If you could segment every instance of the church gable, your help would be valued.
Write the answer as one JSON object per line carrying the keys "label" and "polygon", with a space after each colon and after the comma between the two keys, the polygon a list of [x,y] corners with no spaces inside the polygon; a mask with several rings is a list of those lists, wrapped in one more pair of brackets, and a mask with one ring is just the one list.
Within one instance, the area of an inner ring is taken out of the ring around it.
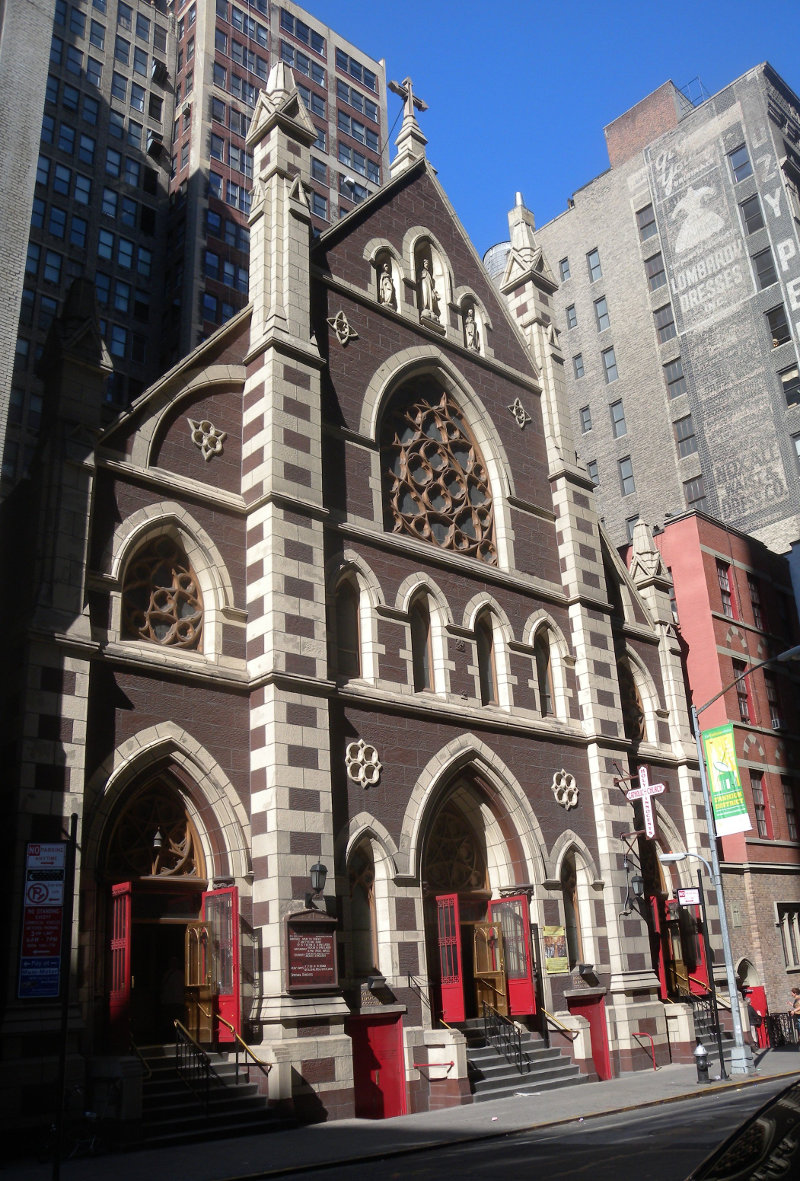
{"label": "church gable", "polygon": [[[334,279],[352,286],[440,338],[449,340],[481,355],[492,357],[522,374],[531,374],[532,362],[511,323],[506,310],[444,194],[426,166],[416,165],[321,237],[312,255]],[[388,263],[393,292],[383,293],[382,286]],[[468,325],[477,320],[478,340]]]}

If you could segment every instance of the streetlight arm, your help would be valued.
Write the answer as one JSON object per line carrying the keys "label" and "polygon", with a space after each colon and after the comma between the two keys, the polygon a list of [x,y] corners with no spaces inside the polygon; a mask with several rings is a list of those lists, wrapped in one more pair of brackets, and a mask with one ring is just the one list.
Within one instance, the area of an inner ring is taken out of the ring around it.
{"label": "streetlight arm", "polygon": [[732,688],[745,678],[766,665],[772,663],[779,662],[783,663],[800,659],[800,644],[776,656],[768,658],[748,667],[733,680],[704,704],[698,707],[693,707],[693,712],[698,715],[703,712]]}

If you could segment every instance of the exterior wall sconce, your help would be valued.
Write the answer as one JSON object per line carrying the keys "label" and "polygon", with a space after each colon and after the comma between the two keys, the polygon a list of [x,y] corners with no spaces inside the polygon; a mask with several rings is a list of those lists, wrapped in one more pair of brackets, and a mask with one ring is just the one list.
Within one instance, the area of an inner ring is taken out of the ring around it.
{"label": "exterior wall sconce", "polygon": [[644,881],[641,874],[634,874],[631,878],[630,882],[632,891],[634,896],[637,900],[643,899],[645,891]]}
{"label": "exterior wall sconce", "polygon": [[311,866],[309,873],[312,890],[306,893],[305,900],[305,909],[316,909],[314,906],[314,900],[322,894],[324,890],[327,878],[327,867],[319,862]]}

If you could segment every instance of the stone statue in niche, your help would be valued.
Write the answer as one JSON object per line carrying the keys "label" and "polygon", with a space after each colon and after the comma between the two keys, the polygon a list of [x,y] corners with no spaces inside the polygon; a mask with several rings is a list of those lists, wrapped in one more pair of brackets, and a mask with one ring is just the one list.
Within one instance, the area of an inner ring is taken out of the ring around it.
{"label": "stone statue in niche", "polygon": [[418,275],[418,285],[421,313],[440,321],[439,299],[429,259],[425,258],[422,263],[422,268]]}
{"label": "stone statue in niche", "polygon": [[466,313],[464,324],[465,342],[467,348],[476,352],[480,352],[480,336],[475,317],[474,309],[470,306]]}
{"label": "stone statue in niche", "polygon": [[391,272],[391,266],[389,262],[385,261],[382,266],[379,282],[379,304],[397,309],[397,303],[396,294]]}

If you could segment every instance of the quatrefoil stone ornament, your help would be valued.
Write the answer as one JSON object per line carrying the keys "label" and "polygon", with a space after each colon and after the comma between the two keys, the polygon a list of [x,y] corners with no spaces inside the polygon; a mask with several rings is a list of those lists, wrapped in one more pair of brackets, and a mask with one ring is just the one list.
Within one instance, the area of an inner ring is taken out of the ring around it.
{"label": "quatrefoil stone ornament", "polygon": [[344,311],[340,310],[335,316],[327,319],[327,322],[334,332],[340,344],[345,347],[351,339],[358,339],[358,334],[350,325]]}
{"label": "quatrefoil stone ornament", "polygon": [[551,787],[557,803],[567,811],[577,806],[579,790],[575,782],[573,775],[562,768],[554,773]]}
{"label": "quatrefoil stone ornament", "polygon": [[378,783],[382,769],[377,750],[373,745],[365,743],[363,739],[347,744],[345,755],[347,774],[350,779],[359,784],[365,789]]}
{"label": "quatrefoil stone ornament", "polygon": [[223,442],[227,436],[226,432],[217,430],[209,420],[197,420],[187,419],[190,426],[192,442],[199,448],[206,463],[214,456],[222,455],[223,450]]}

